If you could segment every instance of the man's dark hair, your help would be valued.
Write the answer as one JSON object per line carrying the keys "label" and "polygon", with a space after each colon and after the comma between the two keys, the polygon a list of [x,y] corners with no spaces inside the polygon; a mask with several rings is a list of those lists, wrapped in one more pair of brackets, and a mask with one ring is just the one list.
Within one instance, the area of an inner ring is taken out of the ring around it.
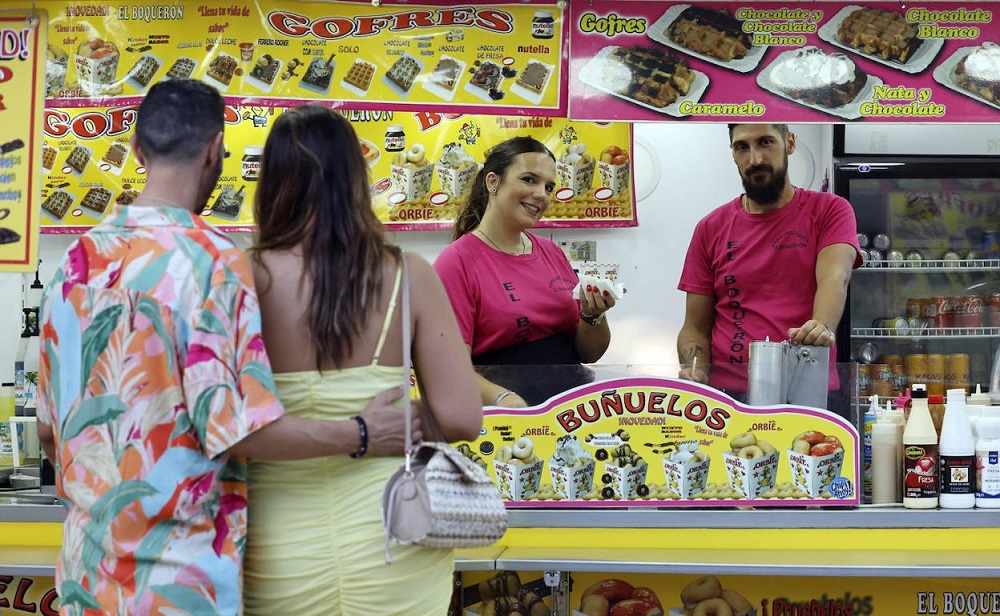
{"label": "man's dark hair", "polygon": [[148,161],[162,160],[173,161],[182,161],[199,155],[209,141],[224,128],[224,102],[220,94],[212,87],[196,80],[178,79],[158,83],[151,88],[138,108],[135,132],[138,145]]}
{"label": "man's dark hair", "polygon": [[[787,124],[771,124],[778,132],[783,139],[787,139],[789,133],[789,129]],[[728,129],[730,142],[732,142],[732,138],[735,127],[739,126],[739,123],[728,123]]]}

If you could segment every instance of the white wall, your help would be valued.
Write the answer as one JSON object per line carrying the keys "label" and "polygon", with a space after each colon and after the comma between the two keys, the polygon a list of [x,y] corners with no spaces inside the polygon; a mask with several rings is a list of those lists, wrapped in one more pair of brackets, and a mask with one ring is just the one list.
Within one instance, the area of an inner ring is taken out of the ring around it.
{"label": "white wall", "polygon": [[[627,288],[627,294],[609,315],[613,337],[611,345],[601,364],[640,364],[677,365],[675,342],[684,317],[684,295],[676,289],[686,249],[696,222],[713,208],[743,191],[729,152],[726,125],[663,123],[636,125],[634,150],[636,185],[639,227],[626,229],[567,229],[538,231],[556,241],[596,240],[598,262],[619,264],[620,278]],[[789,162],[791,180],[797,185],[819,190],[832,163],[832,131],[829,125],[792,125],[800,146]],[[22,276],[18,274],[0,274],[0,296],[8,299],[0,305],[0,381],[11,381],[20,328]],[[393,233],[392,240],[432,261],[448,241],[448,231]],[[43,235],[40,243],[41,279],[47,283],[62,255],[75,236]],[[250,237],[242,234],[235,239],[245,246]]]}

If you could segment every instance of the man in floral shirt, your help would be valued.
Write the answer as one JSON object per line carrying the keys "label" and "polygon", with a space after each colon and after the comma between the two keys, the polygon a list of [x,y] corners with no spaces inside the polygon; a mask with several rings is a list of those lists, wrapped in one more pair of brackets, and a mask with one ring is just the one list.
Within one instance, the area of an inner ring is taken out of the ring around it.
{"label": "man in floral shirt", "polygon": [[361,416],[373,445],[358,422],[309,420],[285,415],[275,395],[270,366],[262,343],[260,314],[248,260],[230,240],[199,217],[221,173],[223,158],[224,104],[216,90],[193,80],[175,80],[154,85],[140,106],[132,145],[137,161],[148,169],[145,188],[132,205],[121,206],[69,248],[43,298],[38,412],[39,434],[49,458],[56,461],[58,490],[69,506],[57,574],[57,585],[63,614],[238,614],[241,610],[241,574],[246,531],[246,457],[298,458],[349,453],[366,448],[373,455],[399,455],[403,448],[403,420],[398,408],[390,406],[401,392],[383,393]]}

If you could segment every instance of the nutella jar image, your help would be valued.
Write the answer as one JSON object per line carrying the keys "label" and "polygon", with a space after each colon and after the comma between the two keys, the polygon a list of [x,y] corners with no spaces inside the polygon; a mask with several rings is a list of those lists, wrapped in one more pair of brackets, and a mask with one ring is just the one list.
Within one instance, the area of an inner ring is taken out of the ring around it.
{"label": "nutella jar image", "polygon": [[241,163],[241,177],[246,181],[257,181],[259,177],[263,148],[263,146],[247,146],[244,150],[244,154]]}
{"label": "nutella jar image", "polygon": [[385,135],[384,149],[388,152],[399,152],[405,150],[405,141],[406,139],[404,130],[401,125],[388,125]]}
{"label": "nutella jar image", "polygon": [[554,37],[555,31],[554,19],[551,10],[540,10],[535,12],[531,29],[532,37],[538,39],[550,39]]}

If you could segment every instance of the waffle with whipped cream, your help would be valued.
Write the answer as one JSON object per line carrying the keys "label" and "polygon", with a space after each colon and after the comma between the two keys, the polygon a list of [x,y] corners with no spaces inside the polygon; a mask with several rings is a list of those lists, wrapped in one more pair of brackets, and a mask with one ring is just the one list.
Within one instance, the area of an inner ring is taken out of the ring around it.
{"label": "waffle with whipped cream", "polygon": [[960,60],[956,65],[953,72],[953,79],[956,84],[968,91],[989,101],[1000,103],[1000,46],[992,42],[985,42]]}
{"label": "waffle with whipped cream", "polygon": [[791,98],[810,104],[833,108],[840,107],[854,100],[867,82],[867,75],[846,55],[838,53],[829,54],[814,46],[808,46],[784,53],[771,67],[770,78],[773,86]]}

